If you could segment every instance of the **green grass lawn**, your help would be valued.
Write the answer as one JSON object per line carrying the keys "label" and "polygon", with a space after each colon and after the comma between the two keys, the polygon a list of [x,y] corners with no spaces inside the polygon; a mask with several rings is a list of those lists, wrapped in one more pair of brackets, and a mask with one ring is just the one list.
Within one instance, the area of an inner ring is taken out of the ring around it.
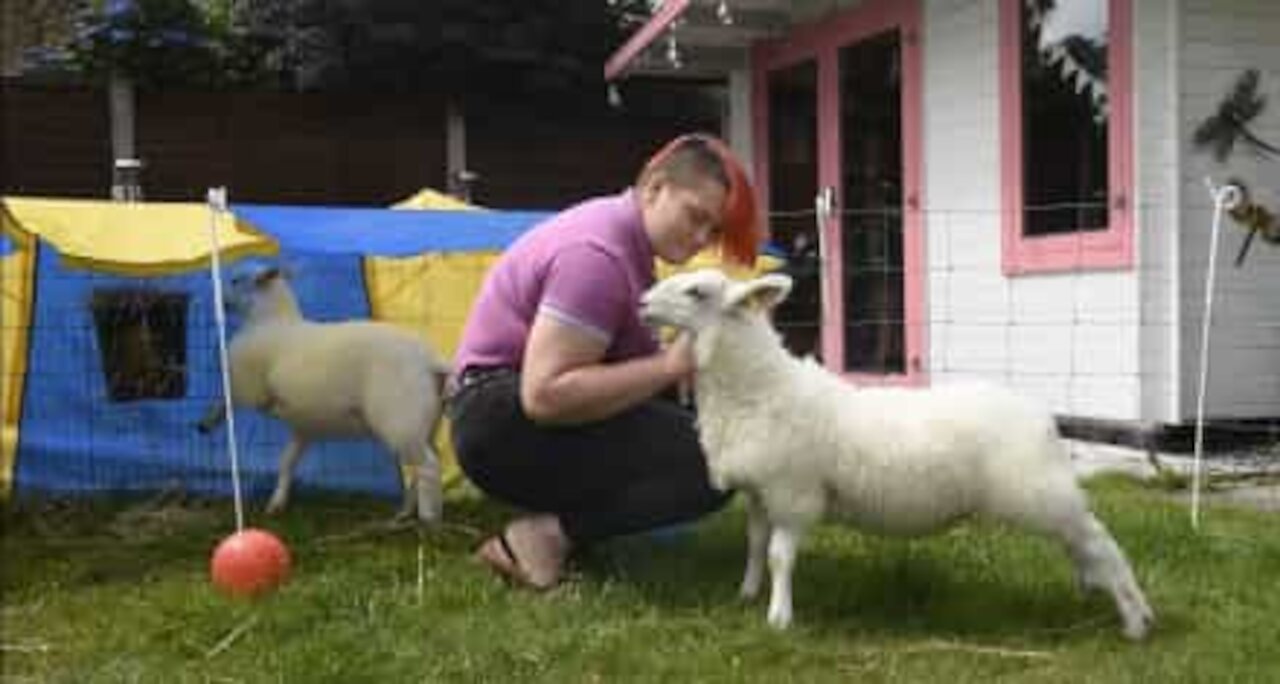
{"label": "green grass lawn", "polygon": [[1128,481],[1106,480],[1089,484],[1096,509],[1128,553],[1160,620],[1150,642],[1134,645],[1122,639],[1110,600],[1077,593],[1066,559],[1049,542],[995,526],[967,526],[925,541],[884,540],[828,525],[811,537],[798,562],[795,580],[796,627],[777,634],[764,624],[764,600],[748,605],[735,596],[744,556],[744,515],[736,505],[681,536],[622,540],[594,550],[579,562],[568,584],[544,596],[508,588],[470,560],[470,550],[506,513],[465,491],[452,494],[447,512],[453,524],[430,532],[381,530],[395,502],[301,497],[284,517],[264,521],[254,501],[249,523],[275,530],[291,546],[294,577],[280,593],[254,604],[225,599],[208,584],[207,563],[212,547],[234,527],[229,501],[146,508],[137,502],[43,503],[17,507],[4,514],[0,682],[523,682],[705,681],[1106,682],[1276,682],[1280,676],[1280,540],[1274,515],[1224,509],[1210,510],[1199,533],[1190,530],[1185,508]]}

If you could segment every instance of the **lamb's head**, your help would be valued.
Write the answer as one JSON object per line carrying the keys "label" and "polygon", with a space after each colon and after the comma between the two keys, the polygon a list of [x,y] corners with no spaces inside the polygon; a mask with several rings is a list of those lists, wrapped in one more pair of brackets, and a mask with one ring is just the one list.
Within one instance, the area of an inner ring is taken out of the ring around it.
{"label": "lamb's head", "polygon": [[763,317],[787,296],[792,286],[791,277],[781,274],[769,274],[747,281],[734,281],[720,270],[708,268],[673,275],[655,284],[641,298],[641,319],[651,327],[668,326],[697,335],[715,327],[726,317]]}
{"label": "lamb's head", "polygon": [[297,318],[300,314],[296,299],[287,281],[286,273],[279,267],[272,266],[250,273],[241,273],[232,278],[228,303],[249,322],[266,320],[283,317]]}

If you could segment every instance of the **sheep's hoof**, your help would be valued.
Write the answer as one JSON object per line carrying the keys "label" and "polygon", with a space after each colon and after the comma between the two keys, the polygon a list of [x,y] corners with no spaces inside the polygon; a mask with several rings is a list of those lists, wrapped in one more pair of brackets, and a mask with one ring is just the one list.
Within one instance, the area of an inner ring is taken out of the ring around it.
{"label": "sheep's hoof", "polygon": [[[425,525],[430,525],[435,524],[441,521],[443,517],[442,507],[438,505],[420,505],[417,509],[417,516],[418,521]],[[412,517],[413,511],[409,511],[405,514]]]}
{"label": "sheep's hoof", "polygon": [[767,619],[768,625],[776,630],[782,631],[787,630],[790,626],[792,621],[792,617],[789,611],[770,610]]}
{"label": "sheep's hoof", "polygon": [[1132,641],[1143,641],[1148,637],[1155,623],[1155,616],[1148,608],[1140,614],[1132,617],[1126,617],[1123,633],[1126,638]]}
{"label": "sheep's hoof", "polygon": [[398,529],[419,526],[427,527],[436,525],[441,522],[441,515],[425,516],[420,513],[413,510],[402,510],[395,515],[389,522],[389,527]]}
{"label": "sheep's hoof", "polygon": [[401,512],[396,515],[386,522],[386,528],[393,531],[406,529],[414,527],[417,522],[416,518],[410,513],[405,513]]}
{"label": "sheep's hoof", "polygon": [[272,499],[265,508],[265,513],[270,516],[278,515],[284,511],[286,507],[286,502],[276,500]]}
{"label": "sheep's hoof", "polygon": [[745,601],[751,601],[757,598],[760,592],[760,584],[744,581],[741,585],[739,591],[739,598]]}
{"label": "sheep's hoof", "polygon": [[1144,641],[1150,633],[1153,621],[1148,619],[1144,618],[1125,625],[1123,632],[1124,636],[1128,639],[1135,642]]}

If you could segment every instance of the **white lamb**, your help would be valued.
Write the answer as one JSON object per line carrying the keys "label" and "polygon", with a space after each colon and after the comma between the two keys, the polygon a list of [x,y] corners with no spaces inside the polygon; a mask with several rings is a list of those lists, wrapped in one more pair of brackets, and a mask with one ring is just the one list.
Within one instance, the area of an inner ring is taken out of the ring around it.
{"label": "white lamb", "polygon": [[[293,292],[278,268],[270,268],[249,279],[239,278],[232,285],[245,312],[244,324],[228,345],[233,405],[254,408],[286,422],[292,435],[280,456],[277,484],[266,510],[276,514],[287,506],[293,471],[308,445],[316,440],[349,437],[373,437],[383,444],[411,474],[396,521],[408,520],[416,513],[421,522],[436,522],[442,515],[440,468],[431,440],[442,415],[442,387],[450,366],[412,335],[389,324],[374,321],[312,322],[303,317]],[[218,401],[198,425],[206,433],[225,417],[224,402]]]}
{"label": "white lamb", "polygon": [[798,546],[807,530],[829,511],[863,529],[884,534],[913,536],[940,530],[973,514],[1011,523],[1061,541],[1074,563],[1081,586],[1109,591],[1118,609],[1126,637],[1141,640],[1154,623],[1154,615],[1120,548],[1090,510],[1050,414],[1023,398],[991,385],[959,385],[934,389],[857,388],[808,359],[800,360],[786,351],[769,320],[769,313],[791,290],[788,276],[768,275],[746,282],[734,282],[718,271],[708,269],[673,276],[653,286],[642,299],[642,317],[652,326],[671,326],[693,337],[697,368],[695,384],[699,431],[713,483],[720,489],[736,489],[744,493],[748,512],[748,558],[740,592],[749,599],[760,592],[766,555],[772,584],[767,621],[782,629],[792,621],[791,577]]}

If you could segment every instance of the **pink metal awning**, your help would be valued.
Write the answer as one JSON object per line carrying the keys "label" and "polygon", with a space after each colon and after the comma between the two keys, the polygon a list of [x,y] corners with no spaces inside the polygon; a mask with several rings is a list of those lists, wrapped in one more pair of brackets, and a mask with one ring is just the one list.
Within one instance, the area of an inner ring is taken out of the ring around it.
{"label": "pink metal awning", "polygon": [[607,60],[604,67],[605,81],[611,81],[617,78],[638,55],[646,48],[690,6],[692,0],[666,0],[655,14],[642,26],[617,50]]}
{"label": "pink metal awning", "polygon": [[[611,82],[633,75],[673,78],[711,79],[725,78],[732,70],[746,68],[750,47],[763,40],[783,35],[791,25],[791,0],[665,0],[604,64],[605,80]],[[655,55],[652,46],[666,34],[672,36],[664,59]]]}

